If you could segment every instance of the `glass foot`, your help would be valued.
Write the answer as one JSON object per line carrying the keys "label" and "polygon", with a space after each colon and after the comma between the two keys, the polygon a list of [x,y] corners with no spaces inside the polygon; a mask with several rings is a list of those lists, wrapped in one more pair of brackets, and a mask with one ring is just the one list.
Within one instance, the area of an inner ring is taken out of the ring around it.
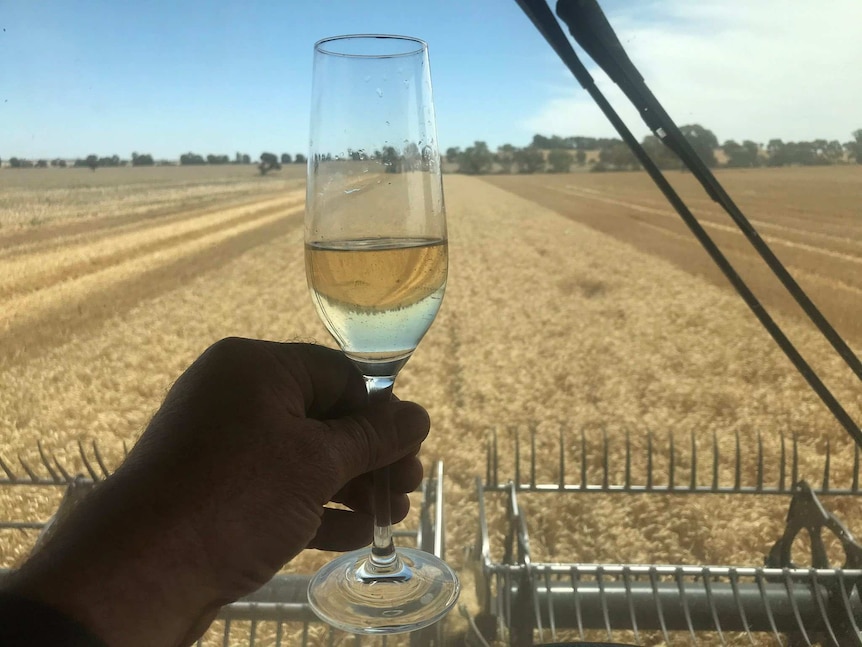
{"label": "glass foot", "polygon": [[310,581],[308,595],[311,608],[322,620],[339,629],[356,634],[390,634],[414,631],[430,625],[439,620],[452,608],[460,593],[460,586],[457,576],[447,564],[432,554],[417,549],[399,547],[398,551],[403,567],[394,577],[369,577],[366,565],[370,558],[369,549],[355,551],[341,556],[321,568]]}

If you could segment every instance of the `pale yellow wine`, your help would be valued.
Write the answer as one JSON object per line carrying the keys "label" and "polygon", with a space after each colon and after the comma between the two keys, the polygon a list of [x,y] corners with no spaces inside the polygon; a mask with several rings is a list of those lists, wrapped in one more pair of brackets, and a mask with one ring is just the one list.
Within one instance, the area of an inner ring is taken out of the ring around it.
{"label": "pale yellow wine", "polygon": [[313,300],[323,322],[347,355],[363,364],[389,365],[396,371],[412,353],[431,325],[440,307],[446,286],[448,267],[448,247],[445,239],[417,238],[374,238],[305,244],[306,273]]}

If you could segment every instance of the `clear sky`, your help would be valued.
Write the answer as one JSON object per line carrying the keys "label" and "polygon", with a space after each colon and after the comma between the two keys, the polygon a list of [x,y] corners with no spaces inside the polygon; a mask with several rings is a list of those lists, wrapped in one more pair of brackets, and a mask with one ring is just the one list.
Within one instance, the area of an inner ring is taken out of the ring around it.
{"label": "clear sky", "polygon": [[[80,157],[89,154],[130,156],[132,151],[176,160],[183,151],[207,154],[306,152],[313,43],[321,37],[346,33],[396,33],[421,37],[429,43],[441,147],[464,146],[483,139],[493,148],[504,143],[526,146],[534,134],[614,136],[613,130],[512,0],[151,0],[140,2],[109,0],[0,0],[0,158]],[[862,127],[862,0],[599,0],[631,57],[677,124],[700,122],[724,139],[850,139],[852,130]],[[639,138],[647,131],[600,71],[593,74]]]}

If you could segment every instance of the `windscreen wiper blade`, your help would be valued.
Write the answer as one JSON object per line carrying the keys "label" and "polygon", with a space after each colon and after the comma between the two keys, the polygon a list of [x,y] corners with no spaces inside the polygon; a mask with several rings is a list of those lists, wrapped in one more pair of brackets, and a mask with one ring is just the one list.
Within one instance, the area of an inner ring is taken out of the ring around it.
{"label": "windscreen wiper blade", "polygon": [[[724,208],[775,275],[857,377],[862,381],[862,363],[789,273],[759,234],[738,208],[648,88],[619,41],[596,0],[558,0],[557,13],[569,28],[574,38],[619,87],[634,105],[651,131],[681,159],[712,198]],[[858,445],[862,446],[862,431],[779,327],[684,203],[596,86],[591,76],[578,57],[545,0],[515,0],[609,120],[644,168],[719,268],[774,340],[838,421]]]}

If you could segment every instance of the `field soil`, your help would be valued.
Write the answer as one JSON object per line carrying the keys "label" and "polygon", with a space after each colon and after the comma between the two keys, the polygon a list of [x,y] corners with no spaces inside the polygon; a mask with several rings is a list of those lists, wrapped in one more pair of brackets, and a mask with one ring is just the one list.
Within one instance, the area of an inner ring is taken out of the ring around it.
{"label": "field soil", "polygon": [[[850,485],[854,445],[738,298],[711,273],[700,251],[640,174],[554,176],[477,178],[445,176],[451,259],[449,287],[439,317],[398,380],[397,395],[423,403],[432,416],[432,431],[421,455],[428,471],[437,460],[444,462],[446,557],[465,578],[464,604],[476,610],[468,549],[475,544],[478,527],[475,478],[484,476],[488,441],[497,437],[500,482],[515,477],[517,447],[522,475],[529,460],[529,434],[535,433],[537,483],[579,482],[582,463],[593,483],[602,478],[604,445],[612,482],[624,478],[626,437],[632,448],[631,475],[636,482],[646,480],[646,447],[653,446],[655,480],[668,483],[670,446],[676,443],[675,479],[684,484],[694,471],[709,473],[712,447],[720,449],[722,483],[731,483],[738,441],[744,482],[753,484],[759,459],[773,485],[783,460],[781,437],[798,441],[799,476],[820,483],[828,446],[834,485]],[[97,441],[108,466],[115,466],[138,436],[175,379],[209,344],[229,335],[333,345],[311,306],[304,274],[301,181],[284,176],[253,183],[220,204],[180,186],[181,196],[147,212],[116,208],[88,217],[64,215],[36,224],[8,224],[0,230],[0,455],[12,470],[22,474],[19,457],[41,474],[38,443],[72,472],[85,471],[76,444]],[[787,498],[653,495],[535,495],[522,497],[535,560],[759,565],[784,528]],[[728,187],[814,298],[859,351],[860,234],[858,176],[830,168],[836,176],[774,173],[726,175]],[[857,380],[792,309],[768,296],[795,342],[816,355],[818,369],[855,420],[862,421],[862,394]],[[9,487],[0,491],[0,514],[7,519],[45,520],[57,504],[57,493]],[[0,532],[0,565],[11,566],[23,559],[36,537],[32,532]],[[709,201],[696,202],[711,232],[730,246],[743,264],[749,258]],[[825,502],[857,535],[862,529],[858,500],[836,497]],[[496,558],[501,558],[506,525],[503,500],[491,500],[488,513]],[[308,551],[289,566],[304,573],[316,568],[331,556]],[[640,635],[649,644],[660,644],[662,637]],[[703,453],[694,458],[687,449],[693,442]],[[730,636],[728,644],[748,644],[747,639]],[[463,630],[453,613],[452,632]],[[405,524],[416,525],[415,508]]]}

